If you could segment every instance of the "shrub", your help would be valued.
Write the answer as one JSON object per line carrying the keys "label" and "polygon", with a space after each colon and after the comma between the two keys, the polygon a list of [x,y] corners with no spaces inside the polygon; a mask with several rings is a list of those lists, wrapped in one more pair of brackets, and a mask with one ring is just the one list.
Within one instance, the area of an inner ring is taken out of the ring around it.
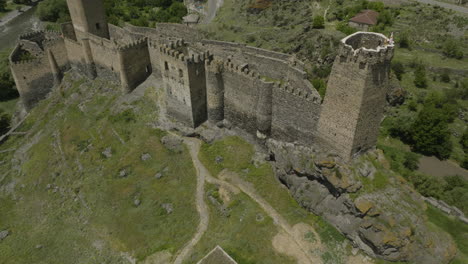
{"label": "shrub", "polygon": [[414,171],[418,169],[419,167],[419,157],[416,153],[410,152],[406,152],[404,156],[404,161],[403,165],[408,169],[412,171]]}
{"label": "shrub", "polygon": [[461,50],[460,43],[454,39],[452,38],[450,38],[446,40],[443,46],[443,51],[444,55],[450,58],[462,59],[463,57],[463,51]]}
{"label": "shrub", "polygon": [[402,77],[402,76],[405,72],[405,70],[404,66],[401,62],[397,61],[393,61],[395,62],[392,62],[391,67],[397,78],[397,79],[401,81]]}
{"label": "shrub", "polygon": [[36,13],[40,20],[44,21],[55,22],[65,22],[69,20],[70,20],[70,18],[68,8],[65,0],[46,0],[44,1],[39,3],[39,4],[37,8]]}
{"label": "shrub", "polygon": [[415,86],[419,88],[427,88],[428,85],[426,75],[426,70],[424,65],[420,64],[417,66],[416,67],[414,73],[415,77],[414,82]]}
{"label": "shrub", "polygon": [[355,28],[351,27],[344,21],[337,23],[336,27],[336,31],[337,30],[347,35],[349,35],[355,33],[357,30]]}
{"label": "shrub", "polygon": [[325,97],[326,91],[326,83],[321,79],[313,79],[312,82],[313,85],[319,93],[321,95],[322,99]]}
{"label": "shrub", "polygon": [[5,134],[9,131],[10,127],[10,118],[8,114],[4,112],[0,108],[0,135],[4,135]]}
{"label": "shrub", "polygon": [[398,43],[399,43],[400,48],[408,48],[408,49],[410,48],[410,44],[409,35],[407,32],[403,32],[399,37]]}
{"label": "shrub", "polygon": [[323,29],[324,27],[324,17],[319,15],[317,17],[316,15],[313,19],[312,27],[318,29]]}
{"label": "shrub", "polygon": [[450,80],[450,76],[448,71],[444,71],[440,76],[441,81],[447,83],[449,83],[451,79]]}

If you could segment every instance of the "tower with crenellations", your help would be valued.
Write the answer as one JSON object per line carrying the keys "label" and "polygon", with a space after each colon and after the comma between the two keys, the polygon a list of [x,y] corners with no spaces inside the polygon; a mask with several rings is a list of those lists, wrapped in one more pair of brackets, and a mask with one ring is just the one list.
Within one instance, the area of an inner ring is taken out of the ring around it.
{"label": "tower with crenellations", "polygon": [[344,157],[351,157],[374,147],[377,141],[380,124],[383,114],[388,86],[391,59],[393,58],[393,45],[389,45],[389,40],[382,34],[367,32],[358,32],[343,39],[340,44],[340,48],[331,72],[327,88],[327,93],[323,103],[318,126],[318,137],[325,142]]}

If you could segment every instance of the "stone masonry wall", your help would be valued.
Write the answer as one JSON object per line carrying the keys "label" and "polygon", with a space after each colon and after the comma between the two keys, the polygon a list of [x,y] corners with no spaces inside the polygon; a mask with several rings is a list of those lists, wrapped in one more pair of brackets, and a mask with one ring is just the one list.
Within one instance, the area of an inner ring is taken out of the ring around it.
{"label": "stone masonry wall", "polygon": [[135,42],[119,48],[119,58],[120,80],[123,88],[126,92],[130,92],[146,79],[151,73],[152,68],[151,64],[147,38],[143,38]]}

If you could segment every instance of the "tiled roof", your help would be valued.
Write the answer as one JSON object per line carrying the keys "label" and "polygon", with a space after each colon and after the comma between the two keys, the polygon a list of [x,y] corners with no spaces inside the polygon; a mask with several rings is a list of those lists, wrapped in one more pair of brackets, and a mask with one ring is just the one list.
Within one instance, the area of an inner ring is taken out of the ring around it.
{"label": "tiled roof", "polygon": [[363,11],[352,18],[350,20],[351,22],[360,23],[358,24],[376,25],[377,23],[377,19],[379,15],[379,13],[373,10],[363,10]]}

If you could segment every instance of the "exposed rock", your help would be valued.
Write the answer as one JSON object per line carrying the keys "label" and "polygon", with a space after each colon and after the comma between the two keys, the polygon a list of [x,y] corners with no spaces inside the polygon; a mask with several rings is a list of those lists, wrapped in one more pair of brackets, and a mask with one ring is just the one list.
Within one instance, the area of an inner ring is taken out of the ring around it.
{"label": "exposed rock", "polygon": [[374,176],[376,172],[376,170],[374,166],[368,162],[364,162],[358,169],[361,176],[365,177],[369,177],[371,180],[374,179]]}
{"label": "exposed rock", "polygon": [[111,147],[107,147],[102,153],[106,158],[111,158],[112,156],[112,149]]}
{"label": "exposed rock", "polygon": [[151,155],[149,153],[145,153],[141,155],[141,159],[142,161],[146,161],[150,159],[151,157]]}
{"label": "exposed rock", "polygon": [[39,244],[34,247],[37,249],[42,249],[43,247],[43,245]]}
{"label": "exposed rock", "polygon": [[168,136],[164,136],[161,140],[162,144],[168,149],[172,151],[177,153],[181,153],[182,152],[184,148],[183,149],[182,139],[178,137],[171,135],[166,135]]}
{"label": "exposed rock", "polygon": [[216,156],[215,158],[215,162],[218,164],[222,163],[224,160],[225,159],[221,156]]}
{"label": "exposed rock", "polygon": [[128,176],[127,171],[124,169],[123,169],[119,171],[119,176],[123,178]]}
{"label": "exposed rock", "polygon": [[162,208],[165,209],[167,214],[171,214],[173,211],[173,205],[170,203],[164,203],[163,205],[162,203]]}
{"label": "exposed rock", "polygon": [[155,176],[156,179],[161,179],[163,177],[163,173],[162,172],[158,172]]}
{"label": "exposed rock", "polygon": [[139,199],[135,199],[134,201],[134,205],[137,207],[141,204],[141,200]]}
{"label": "exposed rock", "polygon": [[0,231],[0,241],[1,241],[7,237],[9,236],[9,231],[7,230],[2,230],[4,231]]}
{"label": "exposed rock", "polygon": [[[386,187],[370,193],[361,192],[355,199],[350,199],[350,194],[359,190],[362,184],[356,175],[370,177],[378,171],[371,162],[365,161],[358,166],[355,170],[347,165],[342,164],[334,158],[326,158],[314,157],[314,151],[289,144],[270,141],[267,142],[269,149],[274,153],[277,177],[288,187],[291,193],[301,206],[314,213],[321,216],[334,226],[357,246],[371,256],[376,256],[391,261],[407,261],[431,264],[448,263],[456,253],[456,249],[450,237],[445,233],[429,229],[424,218],[425,205],[419,194],[404,186],[394,186],[390,184]],[[383,159],[378,150],[367,156],[377,160]]]}

